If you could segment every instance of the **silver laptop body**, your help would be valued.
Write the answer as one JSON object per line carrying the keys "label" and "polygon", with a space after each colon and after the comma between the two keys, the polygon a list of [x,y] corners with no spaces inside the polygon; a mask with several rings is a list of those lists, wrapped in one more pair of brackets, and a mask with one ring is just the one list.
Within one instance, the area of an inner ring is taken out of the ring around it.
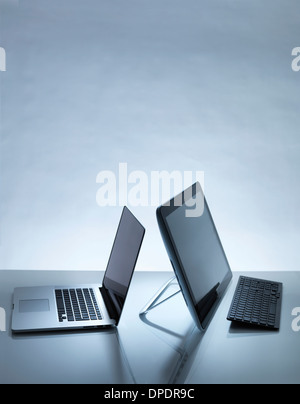
{"label": "silver laptop body", "polygon": [[32,332],[58,330],[66,330],[101,327],[117,326],[120,318],[145,233],[145,229],[134,216],[127,207],[124,207],[102,284],[89,284],[54,286],[27,287],[15,288],[13,299],[12,332]]}

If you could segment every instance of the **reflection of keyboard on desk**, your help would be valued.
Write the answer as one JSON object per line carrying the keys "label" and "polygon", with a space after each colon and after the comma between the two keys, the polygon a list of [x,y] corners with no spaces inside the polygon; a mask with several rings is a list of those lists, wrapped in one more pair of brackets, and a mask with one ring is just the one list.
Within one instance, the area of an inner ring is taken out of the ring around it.
{"label": "reflection of keyboard on desk", "polygon": [[264,280],[242,276],[239,279],[232,302],[227,318],[228,320],[273,329],[279,329],[280,323],[282,292],[282,284],[277,282],[268,281]]}

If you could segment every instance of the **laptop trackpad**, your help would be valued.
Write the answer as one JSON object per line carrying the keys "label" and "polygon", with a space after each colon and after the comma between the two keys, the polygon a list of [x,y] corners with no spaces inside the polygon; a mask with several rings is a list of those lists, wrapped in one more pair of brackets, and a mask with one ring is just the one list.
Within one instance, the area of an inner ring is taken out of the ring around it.
{"label": "laptop trackpad", "polygon": [[19,303],[19,312],[21,313],[40,312],[45,312],[50,310],[49,300],[47,299],[35,299],[31,300],[20,300]]}

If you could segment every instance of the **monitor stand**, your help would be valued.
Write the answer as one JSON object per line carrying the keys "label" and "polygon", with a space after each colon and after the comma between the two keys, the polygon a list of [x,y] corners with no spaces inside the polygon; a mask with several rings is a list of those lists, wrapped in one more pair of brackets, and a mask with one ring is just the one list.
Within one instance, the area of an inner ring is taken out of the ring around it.
{"label": "monitor stand", "polygon": [[[154,296],[141,311],[139,315],[140,315],[140,317],[145,315],[150,311],[158,306],[171,298],[181,292],[181,289],[176,279],[176,276],[174,276],[164,284]],[[160,298],[167,290],[172,284],[176,284],[178,286],[178,290],[162,300],[159,301]]]}

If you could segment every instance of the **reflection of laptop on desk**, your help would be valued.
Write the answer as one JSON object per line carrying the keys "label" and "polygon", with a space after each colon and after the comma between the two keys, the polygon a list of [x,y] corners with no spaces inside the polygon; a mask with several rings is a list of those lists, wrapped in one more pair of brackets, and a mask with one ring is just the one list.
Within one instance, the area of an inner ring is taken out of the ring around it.
{"label": "reflection of laptop on desk", "polygon": [[[226,257],[201,187],[199,183],[195,183],[194,185],[167,203],[157,209],[157,217],[160,230],[177,279],[190,312],[199,329],[204,330],[226,291],[232,277],[232,273]],[[246,277],[240,277],[227,319],[233,321],[278,330],[280,319],[282,287],[281,283]]]}
{"label": "reflection of laptop on desk", "polygon": [[89,328],[118,325],[121,314],[137,260],[145,232],[144,228],[133,215],[128,208],[124,207],[103,281],[102,285],[77,285],[49,287],[16,288],[14,292],[12,326],[13,332],[23,332],[57,330]]}

